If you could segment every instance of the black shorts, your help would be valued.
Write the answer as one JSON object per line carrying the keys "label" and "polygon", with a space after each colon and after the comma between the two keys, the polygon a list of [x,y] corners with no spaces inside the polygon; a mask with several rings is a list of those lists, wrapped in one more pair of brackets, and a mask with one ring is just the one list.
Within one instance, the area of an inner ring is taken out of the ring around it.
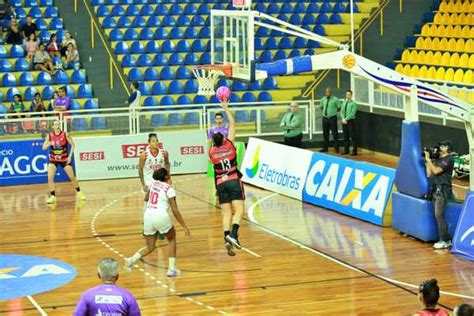
{"label": "black shorts", "polygon": [[56,168],[60,166],[61,167],[64,169],[65,167],[71,165],[66,162],[59,162],[51,161],[48,163],[55,165],[56,167]]}
{"label": "black shorts", "polygon": [[245,200],[245,194],[243,184],[241,180],[231,180],[218,185],[217,186],[217,193],[219,200],[220,204],[229,203],[234,200]]}

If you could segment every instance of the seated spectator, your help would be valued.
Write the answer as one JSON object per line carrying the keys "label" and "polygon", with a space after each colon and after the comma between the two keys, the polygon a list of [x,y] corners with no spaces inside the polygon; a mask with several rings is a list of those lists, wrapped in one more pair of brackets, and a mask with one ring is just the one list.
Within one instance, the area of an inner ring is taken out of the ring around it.
{"label": "seated spectator", "polygon": [[22,45],[23,43],[23,38],[16,19],[12,19],[10,23],[10,26],[8,27],[5,41],[7,44]]}
{"label": "seated spectator", "polygon": [[[25,107],[23,103],[21,95],[17,94],[14,95],[14,100],[11,105],[8,112],[12,114],[7,117],[9,119],[20,119],[24,117],[23,113],[26,111]],[[9,123],[7,126],[7,131],[11,134],[17,134],[22,132],[23,131],[22,126],[24,122],[12,122],[14,123]]]}
{"label": "seated spectator", "polygon": [[39,44],[38,49],[35,53],[33,61],[33,68],[37,70],[42,70],[47,72],[53,75],[55,72],[54,66],[51,59],[50,55],[45,51],[45,47],[44,44]]}
{"label": "seated spectator", "polygon": [[83,294],[78,302],[73,315],[76,316],[103,315],[121,315],[140,316],[141,314],[138,304],[132,294],[128,291],[116,285],[119,275],[118,264],[116,260],[111,258],[106,258],[101,260],[98,266],[98,276],[103,284],[88,290]]}
{"label": "seated spectator", "polygon": [[63,112],[64,113],[68,111],[71,105],[71,100],[66,94],[66,88],[67,87],[63,86],[58,89],[58,95],[55,100],[54,105],[54,110],[59,112]]}
{"label": "seated spectator", "polygon": [[25,45],[28,59],[31,60],[33,59],[39,46],[39,42],[37,39],[35,34],[33,33],[29,35],[28,40]]}
{"label": "seated spectator", "polygon": [[[45,105],[41,98],[41,96],[39,92],[38,92],[34,95],[34,99],[31,104],[30,108],[30,112],[34,113],[33,117],[46,117],[46,114],[40,112],[46,112],[47,110]],[[38,132],[44,133],[48,131],[48,121],[46,120],[39,120],[41,121],[36,121],[36,131]]]}
{"label": "seated spectator", "polygon": [[59,41],[58,40],[56,33],[53,33],[50,38],[50,40],[47,46],[47,50],[50,55],[51,58],[56,57],[60,58],[61,56],[61,45]]}
{"label": "seated spectator", "polygon": [[440,295],[440,290],[436,279],[430,279],[432,280],[427,280],[423,282],[419,285],[419,291],[418,296],[420,304],[424,308],[414,315],[425,316],[450,316],[447,312],[443,310],[438,308],[438,302]]}
{"label": "seated spectator", "polygon": [[56,99],[58,96],[58,91],[54,91],[54,92],[50,101],[50,103],[48,107],[48,111],[54,111],[54,107],[56,100]]}
{"label": "seated spectator", "polygon": [[77,44],[75,40],[69,31],[66,31],[64,40],[62,43],[62,56],[66,56],[66,51],[68,47],[69,44],[72,44],[75,50],[76,48],[77,50]]}
{"label": "seated spectator", "polygon": [[64,59],[64,64],[66,69],[69,69],[80,68],[80,65],[79,60],[80,60],[78,51],[74,46],[72,43],[69,43],[67,48],[66,55]]}
{"label": "seated spectator", "polygon": [[454,309],[454,313],[453,316],[474,316],[474,307],[468,304],[461,304]]}
{"label": "seated spectator", "polygon": [[30,37],[30,35],[34,34],[36,38],[39,34],[39,31],[37,26],[34,22],[33,24],[32,17],[27,15],[25,24],[22,25],[21,30],[22,35],[25,40],[28,40]]}
{"label": "seated spectator", "polygon": [[11,8],[7,0],[0,0],[0,21],[7,20],[11,19],[11,18],[13,15],[13,13]]}

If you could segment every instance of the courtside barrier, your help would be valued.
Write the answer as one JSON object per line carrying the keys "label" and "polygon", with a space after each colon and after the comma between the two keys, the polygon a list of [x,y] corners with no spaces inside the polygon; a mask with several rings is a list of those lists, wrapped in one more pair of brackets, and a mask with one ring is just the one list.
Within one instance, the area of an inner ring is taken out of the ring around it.
{"label": "courtside barrier", "polygon": [[250,138],[242,165],[243,181],[250,184],[306,202],[333,210],[346,215],[367,221],[380,226],[391,226],[391,205],[390,201],[393,185],[395,170],[370,164],[337,157],[269,142],[254,138]]}
{"label": "courtside barrier", "polygon": [[[47,172],[49,149],[43,152],[42,147],[44,140],[39,139],[33,140],[12,141],[4,142],[0,142],[0,186],[21,185],[28,184],[47,183]],[[67,181],[68,177],[60,167],[58,169],[55,180],[56,182]],[[74,161],[72,164],[74,169]]]}
{"label": "courtside barrier", "polygon": [[[148,145],[147,140],[149,134],[139,134],[137,135],[128,135],[96,137],[82,137],[76,139],[76,148],[75,153],[77,174],[78,180],[106,179],[110,179],[134,177],[138,177],[138,168],[139,156],[145,150]],[[207,140],[205,130],[190,130],[186,131],[159,132],[160,147],[168,151],[170,158],[171,174],[201,173],[207,171]]]}

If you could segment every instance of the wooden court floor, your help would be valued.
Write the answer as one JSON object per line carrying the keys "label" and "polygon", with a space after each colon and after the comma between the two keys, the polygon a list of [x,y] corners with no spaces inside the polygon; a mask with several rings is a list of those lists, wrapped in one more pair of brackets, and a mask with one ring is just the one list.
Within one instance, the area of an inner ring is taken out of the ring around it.
{"label": "wooden court floor", "polygon": [[[419,309],[416,295],[418,283],[429,278],[437,278],[443,292],[440,302],[448,311],[461,302],[474,303],[474,265],[444,251],[433,251],[431,245],[401,236],[390,228],[382,228],[246,185],[248,214],[242,225],[240,241],[247,251],[239,251],[236,257],[228,257],[223,246],[220,211],[215,207],[213,182],[204,175],[188,175],[173,177],[178,193],[178,205],[193,235],[187,239],[178,226],[178,252],[177,265],[184,273],[173,280],[166,277],[166,242],[160,242],[159,250],[148,257],[129,273],[121,273],[118,284],[130,290],[137,299],[144,315],[306,315],[409,315]],[[59,184],[57,189],[58,203],[54,210],[45,205],[46,185],[33,185],[0,188],[0,253],[33,255],[57,259],[73,265],[79,273],[74,280],[60,288],[33,296],[40,307],[49,315],[71,315],[78,299],[83,291],[98,284],[96,264],[103,257],[115,257],[122,264],[122,257],[131,255],[143,242],[141,235],[141,212],[142,198],[138,179],[81,182],[81,186],[88,199],[81,205],[76,203],[73,190],[67,183]],[[0,315],[39,315],[37,310],[25,297],[0,303]]]}

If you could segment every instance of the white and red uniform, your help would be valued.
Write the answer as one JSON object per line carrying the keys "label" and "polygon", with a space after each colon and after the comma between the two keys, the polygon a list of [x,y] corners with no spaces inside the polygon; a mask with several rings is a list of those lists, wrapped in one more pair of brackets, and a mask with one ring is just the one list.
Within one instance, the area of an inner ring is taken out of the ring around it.
{"label": "white and red uniform", "polygon": [[151,236],[159,232],[162,234],[166,234],[173,226],[173,225],[168,213],[169,203],[169,199],[175,197],[176,193],[173,187],[169,183],[153,180],[150,186],[149,197],[144,214],[143,234],[147,236]]}
{"label": "white and red uniform", "polygon": [[145,163],[143,168],[144,180],[146,186],[149,187],[153,181],[153,172],[161,168],[165,168],[165,157],[169,154],[163,149],[157,148],[158,152],[155,154],[153,154],[149,146],[145,151]]}

